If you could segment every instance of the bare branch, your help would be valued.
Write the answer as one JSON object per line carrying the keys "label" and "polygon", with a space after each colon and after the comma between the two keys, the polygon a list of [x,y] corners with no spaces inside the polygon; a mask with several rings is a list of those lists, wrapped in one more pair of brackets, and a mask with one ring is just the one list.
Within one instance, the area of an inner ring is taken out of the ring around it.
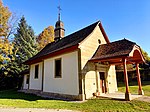
{"label": "bare branch", "polygon": [[14,35],[16,31],[18,20],[19,22],[19,19],[16,15],[16,13],[13,13],[8,23],[9,27],[8,28],[9,31],[7,37],[6,38],[10,40],[14,39],[13,38],[12,35]]}

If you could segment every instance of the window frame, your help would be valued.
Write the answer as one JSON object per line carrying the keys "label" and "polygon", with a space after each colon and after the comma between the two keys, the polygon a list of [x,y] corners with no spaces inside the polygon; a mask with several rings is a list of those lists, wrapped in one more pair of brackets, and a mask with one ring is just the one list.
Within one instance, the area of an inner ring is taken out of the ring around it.
{"label": "window frame", "polygon": [[38,79],[39,77],[39,64],[38,64],[36,65],[35,66],[34,75],[34,79]]}
{"label": "window frame", "polygon": [[[54,68],[54,75],[55,73],[54,78],[62,78],[62,59],[60,58],[56,59],[55,60],[54,65],[55,63]],[[57,60],[58,61],[60,61],[60,63],[59,67],[60,65],[59,69],[60,73],[58,75],[57,73],[59,72],[56,72],[58,68],[57,69],[58,65],[56,65]]]}

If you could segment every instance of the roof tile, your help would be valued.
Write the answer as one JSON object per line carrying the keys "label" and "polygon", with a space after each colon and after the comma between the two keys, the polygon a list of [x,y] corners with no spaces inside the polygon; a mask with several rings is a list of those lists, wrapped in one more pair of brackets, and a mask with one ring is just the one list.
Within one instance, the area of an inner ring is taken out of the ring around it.
{"label": "roof tile", "polygon": [[113,42],[106,44],[100,45],[94,55],[91,60],[99,59],[103,59],[116,57],[121,56],[128,56],[129,54],[132,50],[134,45],[135,45],[137,44],[126,39],[122,39],[124,40],[121,40]]}

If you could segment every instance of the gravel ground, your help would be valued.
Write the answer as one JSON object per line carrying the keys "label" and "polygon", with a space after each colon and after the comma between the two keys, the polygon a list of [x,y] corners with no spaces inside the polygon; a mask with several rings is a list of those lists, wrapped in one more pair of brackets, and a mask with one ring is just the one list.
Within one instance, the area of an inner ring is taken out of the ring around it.
{"label": "gravel ground", "polygon": [[68,110],[54,109],[45,109],[31,108],[0,108],[0,112],[80,112],[78,111]]}
{"label": "gravel ground", "polygon": [[148,96],[143,96],[136,99],[137,100],[148,102],[150,103],[150,97]]}

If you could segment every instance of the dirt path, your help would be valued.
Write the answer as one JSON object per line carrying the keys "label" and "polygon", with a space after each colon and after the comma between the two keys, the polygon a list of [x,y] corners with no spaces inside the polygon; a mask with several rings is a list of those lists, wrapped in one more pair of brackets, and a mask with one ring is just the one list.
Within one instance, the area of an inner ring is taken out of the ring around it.
{"label": "dirt path", "polygon": [[78,111],[68,110],[54,109],[45,109],[31,108],[0,108],[0,112],[80,112]]}
{"label": "dirt path", "polygon": [[148,102],[150,103],[150,97],[148,96],[143,96],[136,99],[136,100]]}

